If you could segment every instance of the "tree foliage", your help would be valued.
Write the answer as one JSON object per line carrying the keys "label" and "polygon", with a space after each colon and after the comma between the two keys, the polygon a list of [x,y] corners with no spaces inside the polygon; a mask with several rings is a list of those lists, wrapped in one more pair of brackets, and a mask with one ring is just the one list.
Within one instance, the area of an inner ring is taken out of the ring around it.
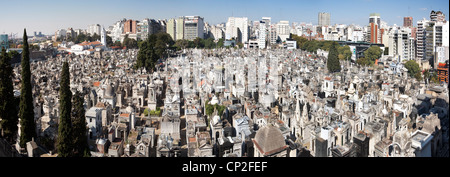
{"label": "tree foliage", "polygon": [[338,72],[342,69],[341,68],[339,60],[338,55],[339,54],[336,47],[339,45],[337,43],[333,43],[330,48],[330,50],[328,56],[327,63],[327,67],[329,72]]}
{"label": "tree foliage", "polygon": [[10,55],[6,53],[6,49],[2,48],[1,56],[0,61],[0,120],[1,118],[0,125],[0,129],[2,130],[1,135],[12,144],[14,143],[15,137],[17,133],[18,129],[17,125],[18,123],[17,111],[16,106],[14,95],[12,79],[13,79],[13,70],[10,63],[11,59]]}
{"label": "tree foliage", "polygon": [[129,38],[128,35],[129,34],[125,35],[125,37],[123,41],[123,46],[127,48],[128,49],[134,49],[138,48],[138,44],[136,40],[134,39]]}
{"label": "tree foliage", "polygon": [[73,156],[78,157],[89,157],[90,153],[88,143],[87,136],[86,131],[87,133],[86,125],[85,110],[83,105],[84,103],[84,99],[83,95],[79,92],[77,91],[73,97],[72,108],[72,113],[73,133],[72,131],[73,139],[73,145],[74,147],[73,152]]}
{"label": "tree foliage", "polygon": [[358,59],[357,58],[356,63],[362,66],[366,66],[370,65],[370,63],[366,58],[362,57]]}
{"label": "tree foliage", "polygon": [[111,37],[110,36],[106,36],[106,41],[107,47],[110,47],[114,44]]}
{"label": "tree foliage", "polygon": [[223,48],[224,46],[224,40],[222,37],[221,40],[220,38],[216,44],[216,47],[219,48]]}
{"label": "tree foliage", "polygon": [[214,111],[215,107],[207,102],[205,105],[205,111],[206,115],[211,116],[212,116],[212,115]]}
{"label": "tree foliage", "polygon": [[149,36],[149,38],[141,43],[140,42],[136,66],[137,68],[141,68],[144,67],[149,71],[153,71],[157,62],[158,59],[162,58],[166,58],[168,53],[168,49],[174,44],[174,42],[169,34],[165,33],[157,33]]}
{"label": "tree foliage", "polygon": [[300,36],[294,35],[296,34],[291,34],[291,38],[296,41],[297,45],[297,49],[302,49],[304,44],[308,41],[306,38]]}
{"label": "tree foliage", "polygon": [[417,62],[413,60],[410,60],[406,62],[404,66],[407,69],[410,76],[411,77],[413,77],[417,79],[418,80],[422,80],[422,78],[420,68],[418,64],[419,63],[415,63]]}
{"label": "tree foliage", "polygon": [[338,48],[339,56],[342,56],[340,57],[339,58],[339,59],[344,60],[350,60],[352,55],[352,53],[349,46],[347,45],[343,46],[339,46]]}
{"label": "tree foliage", "polygon": [[146,118],[149,114],[149,108],[146,108],[143,113]]}
{"label": "tree foliage", "polygon": [[60,106],[59,109],[60,113],[58,131],[57,144],[58,142],[57,149],[60,157],[68,157],[72,156],[73,149],[72,128],[71,112],[72,106],[72,94],[70,88],[70,76],[68,63],[67,61],[63,63],[60,82],[59,98],[59,102]]}
{"label": "tree foliage", "polygon": [[33,137],[36,138],[36,127],[34,117],[33,99],[32,92],[31,78],[30,61],[30,54],[27,35],[26,33],[26,29],[24,29],[23,44],[22,58],[21,65],[21,88],[20,95],[19,114],[21,129],[20,142],[20,146],[24,148],[27,142],[31,141]]}
{"label": "tree foliage", "polygon": [[369,47],[365,52],[364,50],[364,55],[367,60],[369,64],[367,64],[371,66],[376,63],[375,62],[375,61],[380,58],[383,52],[383,51],[380,47],[376,46],[373,46]]}
{"label": "tree foliage", "polygon": [[152,110],[148,113],[151,115],[156,116],[160,116],[161,115],[161,111],[159,107],[155,107],[157,108],[154,110]]}
{"label": "tree foliage", "polygon": [[215,104],[214,107],[217,111],[218,115],[222,118],[222,116],[226,108],[226,106]]}

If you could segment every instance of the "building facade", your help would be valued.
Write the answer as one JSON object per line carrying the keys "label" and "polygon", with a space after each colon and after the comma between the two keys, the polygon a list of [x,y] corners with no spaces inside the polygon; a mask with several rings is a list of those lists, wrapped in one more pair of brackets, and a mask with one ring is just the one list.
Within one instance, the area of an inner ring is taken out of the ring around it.
{"label": "building facade", "polygon": [[199,38],[203,39],[204,37],[204,20],[202,17],[198,16],[185,16],[184,23],[184,39],[189,40],[193,40],[198,37]]}
{"label": "building facade", "polygon": [[167,33],[171,36],[174,41],[176,41],[177,40],[176,35],[176,20],[174,19],[169,19],[167,22],[166,33]]}
{"label": "building facade", "polygon": [[330,26],[330,13],[320,12],[318,15],[318,25],[321,26]]}
{"label": "building facade", "polygon": [[286,41],[287,37],[288,39],[290,35],[290,30],[289,21],[281,21],[277,24],[276,29],[277,39],[280,39],[281,42]]}
{"label": "building facade", "polygon": [[265,49],[266,47],[266,25],[264,21],[260,21],[259,32],[259,36],[258,40],[259,38],[258,45],[259,49]]}
{"label": "building facade", "polygon": [[101,26],[98,24],[92,24],[90,25],[89,25],[87,29],[87,33],[91,35],[91,36],[95,34],[100,35],[101,31]]}
{"label": "building facade", "polygon": [[404,27],[413,27],[413,18],[411,17],[404,17],[403,26]]}
{"label": "building facade", "polygon": [[175,27],[176,33],[176,38],[177,40],[181,39],[185,39],[184,36],[184,25],[185,19],[184,17],[180,17],[176,19],[176,29]]}
{"label": "building facade", "polygon": [[126,34],[136,34],[136,32],[137,22],[134,20],[128,19],[130,20],[125,21],[124,26],[124,28],[123,33]]}
{"label": "building facade", "polygon": [[388,47],[389,45],[389,55],[392,56],[397,57],[401,60],[399,61],[408,60],[413,60],[415,57],[415,41],[413,37],[412,39],[411,33],[411,29],[409,28],[405,28],[401,29],[393,30],[389,36],[389,42]]}
{"label": "building facade", "polygon": [[248,42],[249,36],[249,22],[247,17],[229,17],[227,22],[226,25],[225,39],[230,40],[233,38],[236,39],[236,42],[240,42],[243,43]]}

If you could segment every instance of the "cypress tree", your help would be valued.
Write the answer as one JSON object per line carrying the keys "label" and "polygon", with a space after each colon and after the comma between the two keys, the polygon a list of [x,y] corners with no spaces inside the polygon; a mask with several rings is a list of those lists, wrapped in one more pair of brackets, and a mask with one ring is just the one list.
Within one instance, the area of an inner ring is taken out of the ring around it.
{"label": "cypress tree", "polygon": [[337,50],[336,45],[339,45],[335,42],[333,42],[330,48],[327,61],[327,67],[329,72],[337,72],[341,70],[340,62],[339,61],[338,54],[339,54]]}
{"label": "cypress tree", "polygon": [[26,29],[24,29],[23,42],[23,46],[21,66],[21,78],[22,76],[21,85],[19,112],[20,124],[21,126],[20,145],[23,149],[27,142],[31,141],[32,139],[36,137],[36,127],[34,117],[33,99],[32,92],[31,78],[30,61],[30,55],[27,35],[26,33]]}
{"label": "cypress tree", "polygon": [[70,78],[68,62],[66,60],[63,65],[60,77],[60,87],[59,94],[60,108],[59,106],[60,115],[58,129],[57,147],[58,153],[60,157],[68,157],[72,156],[73,148],[72,131],[71,113],[72,105],[71,101],[72,97],[72,94],[70,90]]}
{"label": "cypress tree", "polygon": [[1,135],[6,139],[12,144],[14,144],[15,136],[17,134],[18,128],[17,123],[18,125],[18,119],[14,95],[13,88],[12,77],[13,79],[13,70],[10,63],[11,59],[6,53],[6,49],[3,47],[0,62],[0,120],[1,118],[0,126],[2,130]]}
{"label": "cypress tree", "polygon": [[79,157],[85,156],[90,156],[90,152],[89,150],[86,132],[87,131],[86,126],[85,110],[83,105],[84,101],[84,99],[81,93],[79,92],[78,92],[74,95],[73,100],[72,116],[73,130],[74,156]]}

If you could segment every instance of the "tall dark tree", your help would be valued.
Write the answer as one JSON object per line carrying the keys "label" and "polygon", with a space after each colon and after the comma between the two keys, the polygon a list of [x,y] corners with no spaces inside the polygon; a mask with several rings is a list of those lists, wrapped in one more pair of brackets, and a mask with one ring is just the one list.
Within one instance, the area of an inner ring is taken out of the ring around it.
{"label": "tall dark tree", "polygon": [[30,59],[30,54],[27,35],[26,33],[26,29],[24,29],[23,42],[23,46],[21,66],[21,89],[20,94],[19,115],[21,128],[20,142],[20,146],[24,148],[27,142],[32,140],[32,138],[36,138],[36,127],[34,118],[34,114],[33,101],[31,80]]}
{"label": "tall dark tree", "polygon": [[111,47],[113,44],[112,38],[110,36],[106,36],[106,39],[107,47]]}
{"label": "tall dark tree", "polygon": [[153,71],[158,60],[158,59],[167,57],[169,47],[173,45],[175,43],[174,42],[168,33],[158,33],[157,34],[153,34],[148,37],[145,41],[141,42],[139,46],[139,50],[137,58],[136,68],[139,68],[144,67],[149,71]]}
{"label": "tall dark tree", "polygon": [[59,100],[60,107],[59,108],[60,113],[57,142],[57,150],[60,157],[68,157],[72,156],[73,148],[72,131],[71,113],[72,105],[71,101],[72,97],[72,94],[70,90],[70,76],[68,63],[66,60],[63,64],[60,81]]}
{"label": "tall dark tree", "polygon": [[329,72],[337,72],[341,70],[340,62],[339,61],[338,54],[339,54],[336,47],[338,44],[336,42],[332,42],[334,43],[330,46],[330,50],[328,56],[327,63],[327,67]]}
{"label": "tall dark tree", "polygon": [[72,121],[73,129],[72,136],[73,134],[74,156],[77,157],[89,157],[90,155],[87,138],[86,131],[87,131],[86,127],[85,110],[83,105],[84,101],[84,99],[81,93],[77,91],[77,93],[73,96],[72,111]]}
{"label": "tall dark tree", "polygon": [[13,144],[18,130],[18,119],[15,100],[14,96],[12,79],[13,77],[13,70],[10,63],[11,59],[10,55],[7,54],[5,48],[2,48],[2,51],[0,61],[0,120],[1,118],[0,127],[3,132],[0,132],[2,136],[12,144]]}

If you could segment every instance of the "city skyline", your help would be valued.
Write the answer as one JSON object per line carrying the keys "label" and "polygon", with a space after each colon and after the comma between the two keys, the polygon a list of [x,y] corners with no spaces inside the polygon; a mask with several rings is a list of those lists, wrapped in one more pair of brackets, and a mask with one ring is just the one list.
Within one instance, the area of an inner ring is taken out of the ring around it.
{"label": "city skyline", "polygon": [[441,11],[445,14],[449,14],[448,1],[439,0],[427,1],[385,1],[363,0],[333,1],[324,0],[312,1],[271,1],[267,0],[261,1],[247,1],[243,2],[232,0],[226,2],[197,0],[188,2],[176,0],[168,1],[141,1],[137,0],[125,1],[116,0],[110,1],[88,1],[82,0],[75,4],[71,2],[49,1],[27,1],[13,1],[3,2],[5,7],[10,7],[1,12],[0,15],[8,17],[0,19],[0,24],[5,24],[0,29],[1,34],[17,33],[17,37],[23,36],[23,28],[27,28],[31,35],[35,31],[48,35],[59,29],[66,29],[70,27],[77,29],[84,29],[91,24],[99,24],[106,27],[123,18],[141,20],[145,18],[160,19],[168,19],[181,16],[194,15],[202,16],[210,24],[225,23],[229,17],[248,17],[251,22],[266,16],[272,18],[272,22],[276,23],[282,20],[286,20],[290,22],[303,22],[318,25],[318,12],[325,12],[330,13],[330,24],[344,24],[367,25],[370,13],[379,13],[382,21],[390,25],[402,26],[403,18],[409,16],[413,17],[413,25],[416,26],[418,20],[429,17],[430,10]]}

